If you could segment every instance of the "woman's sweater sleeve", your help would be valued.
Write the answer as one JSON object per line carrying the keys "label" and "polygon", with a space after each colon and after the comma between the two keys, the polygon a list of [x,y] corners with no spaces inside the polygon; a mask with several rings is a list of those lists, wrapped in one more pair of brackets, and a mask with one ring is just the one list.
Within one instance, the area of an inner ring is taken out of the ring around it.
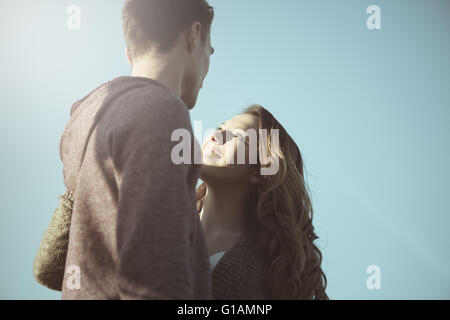
{"label": "woman's sweater sleeve", "polygon": [[70,227],[72,214],[73,200],[73,194],[67,189],[65,194],[59,196],[59,207],[55,210],[50,222],[49,226],[43,236],[33,264],[33,271],[35,279],[41,284],[50,289],[61,291],[64,276],[66,257],[68,249]]}

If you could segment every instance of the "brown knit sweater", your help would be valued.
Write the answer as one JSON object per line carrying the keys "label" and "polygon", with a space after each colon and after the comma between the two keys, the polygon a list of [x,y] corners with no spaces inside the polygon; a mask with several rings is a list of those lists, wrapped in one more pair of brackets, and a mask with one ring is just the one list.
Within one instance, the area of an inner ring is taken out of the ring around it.
{"label": "brown knit sweater", "polygon": [[[191,146],[200,147],[193,135],[188,108],[179,98],[175,97],[169,89],[148,78],[132,77],[119,77],[101,86],[73,105],[70,119],[60,140],[60,154],[63,165],[64,182],[67,188],[74,195],[62,291],[62,299],[211,299],[210,272],[206,244],[196,209],[195,192],[200,166],[188,164],[176,165],[171,158],[171,152],[179,142],[171,140],[172,132],[181,128],[188,131],[192,136]],[[67,234],[67,221],[62,222],[62,217],[51,220],[56,224],[44,237],[44,241],[53,240],[64,242],[53,244],[45,243],[40,246],[44,251],[53,248],[59,249],[38,254],[37,263],[42,256],[48,266],[53,260],[63,256],[61,247],[68,241],[63,235],[57,235],[60,230]],[[79,289],[74,280],[79,274]],[[43,281],[46,277],[38,274],[37,278]],[[36,265],[34,269],[39,272],[42,268]],[[60,273],[52,287],[59,282]],[[55,270],[62,270],[59,264]],[[69,281],[76,286],[67,285]],[[57,252],[58,257],[52,257]]]}
{"label": "brown knit sweater", "polygon": [[[244,231],[238,241],[224,254],[215,267],[212,273],[212,281],[213,299],[220,300],[261,300],[265,299],[262,289],[262,285],[264,278],[263,273],[266,269],[262,260],[255,253],[255,246],[248,233]],[[48,288],[61,291],[64,272],[68,238],[73,202],[73,196],[70,191],[66,191],[65,195],[60,197],[60,202],[59,206],[55,211],[50,224],[43,237],[34,262],[34,275],[37,281]]]}

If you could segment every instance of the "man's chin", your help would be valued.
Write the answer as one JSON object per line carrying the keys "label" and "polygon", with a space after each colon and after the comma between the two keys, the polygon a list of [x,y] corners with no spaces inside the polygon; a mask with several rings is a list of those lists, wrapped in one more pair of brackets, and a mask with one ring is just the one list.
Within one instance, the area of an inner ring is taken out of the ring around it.
{"label": "man's chin", "polygon": [[184,96],[181,98],[182,100],[188,108],[190,110],[191,110],[196,106],[198,94],[199,93],[188,96]]}

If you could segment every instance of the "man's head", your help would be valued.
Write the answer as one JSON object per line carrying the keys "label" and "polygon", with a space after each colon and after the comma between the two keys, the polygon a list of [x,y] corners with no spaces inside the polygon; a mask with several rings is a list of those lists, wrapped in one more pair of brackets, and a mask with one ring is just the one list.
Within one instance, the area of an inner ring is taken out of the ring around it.
{"label": "man's head", "polygon": [[181,98],[190,109],[194,107],[200,89],[209,69],[210,56],[214,50],[211,46],[210,35],[211,26],[214,15],[214,9],[204,0],[126,0],[122,13],[124,35],[127,47],[129,59],[131,63],[147,56],[148,52],[157,52],[159,56],[176,58],[177,71],[181,71]]}

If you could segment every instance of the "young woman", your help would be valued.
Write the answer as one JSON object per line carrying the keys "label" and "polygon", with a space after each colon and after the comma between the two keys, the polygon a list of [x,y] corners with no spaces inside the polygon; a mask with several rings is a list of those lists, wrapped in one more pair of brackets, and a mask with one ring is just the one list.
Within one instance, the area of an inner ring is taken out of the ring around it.
{"label": "young woman", "polygon": [[[326,277],[321,267],[322,254],[314,242],[317,238],[312,222],[313,210],[304,178],[302,156],[296,144],[279,122],[263,107],[255,105],[222,124],[203,144],[203,163],[201,177],[204,183],[197,189],[197,205],[211,261],[213,298],[226,300],[287,299],[328,299],[326,292]],[[66,219],[54,217],[51,221],[67,234],[55,236],[51,225],[44,238],[35,260],[35,276],[39,282],[53,289],[60,287],[61,275],[64,269],[64,260],[51,255],[48,248],[56,247],[59,255],[68,238],[68,229],[62,221]],[[70,216],[71,200],[70,195],[60,196],[60,209],[54,213],[64,217]],[[274,174],[261,175],[261,169],[273,166],[277,169]],[[267,140],[258,135],[261,129],[266,130]],[[252,131],[257,133],[256,140],[245,134]],[[238,150],[245,150],[244,162],[239,156]],[[59,239],[59,246],[54,239]]]}
{"label": "young woman", "polygon": [[[271,113],[261,106],[256,105],[249,108],[220,126],[214,135],[203,144],[203,164],[201,178],[204,182],[197,190],[198,208],[213,268],[213,298],[240,299],[328,299],[326,292],[326,277],[321,267],[322,254],[313,241],[317,239],[312,222],[313,210],[303,174],[302,156],[295,142]],[[260,129],[267,129],[267,139],[258,139],[257,163],[252,165],[251,161],[249,137],[241,134],[252,128],[259,135]],[[278,159],[278,171],[271,175],[261,175],[261,167],[274,165],[274,159]],[[238,151],[246,143],[245,164],[238,164]],[[278,130],[278,143],[273,143],[272,136]],[[261,161],[260,154],[265,158],[270,161]]]}

